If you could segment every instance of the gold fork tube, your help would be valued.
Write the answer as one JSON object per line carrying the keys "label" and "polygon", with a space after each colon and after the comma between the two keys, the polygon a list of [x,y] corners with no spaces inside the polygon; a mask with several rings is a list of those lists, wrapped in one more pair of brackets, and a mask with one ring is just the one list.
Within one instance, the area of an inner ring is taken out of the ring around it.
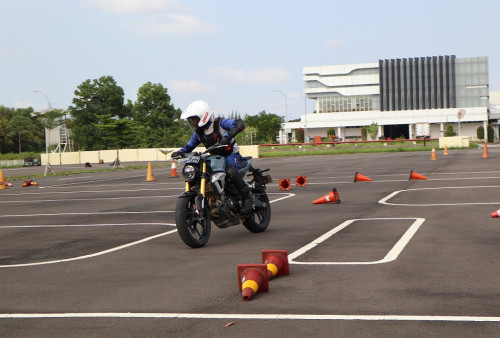
{"label": "gold fork tube", "polygon": [[200,192],[205,198],[206,182],[206,177],[207,167],[206,162],[204,162],[202,168],[202,175],[200,187]]}

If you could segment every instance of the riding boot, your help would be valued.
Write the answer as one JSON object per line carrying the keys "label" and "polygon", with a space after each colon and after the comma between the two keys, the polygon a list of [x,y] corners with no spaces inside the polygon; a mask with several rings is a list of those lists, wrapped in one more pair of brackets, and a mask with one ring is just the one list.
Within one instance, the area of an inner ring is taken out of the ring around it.
{"label": "riding boot", "polygon": [[241,212],[245,214],[250,212],[254,206],[254,201],[253,197],[250,192],[250,189],[247,185],[246,187],[238,191],[243,200],[242,203]]}

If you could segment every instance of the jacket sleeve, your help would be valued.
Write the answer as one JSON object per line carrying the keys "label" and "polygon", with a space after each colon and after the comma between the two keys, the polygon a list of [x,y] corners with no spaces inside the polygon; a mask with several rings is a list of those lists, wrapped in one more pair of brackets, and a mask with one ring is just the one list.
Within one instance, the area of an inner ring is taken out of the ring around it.
{"label": "jacket sleeve", "polygon": [[197,134],[195,133],[193,133],[190,139],[186,145],[180,149],[180,152],[187,153],[191,152],[194,148],[196,148],[201,142]]}
{"label": "jacket sleeve", "polygon": [[230,138],[230,139],[234,138],[237,134],[245,129],[245,127],[244,122],[240,119],[225,119],[225,118],[221,120],[220,125],[223,129],[227,130],[227,133],[221,136],[226,136]]}

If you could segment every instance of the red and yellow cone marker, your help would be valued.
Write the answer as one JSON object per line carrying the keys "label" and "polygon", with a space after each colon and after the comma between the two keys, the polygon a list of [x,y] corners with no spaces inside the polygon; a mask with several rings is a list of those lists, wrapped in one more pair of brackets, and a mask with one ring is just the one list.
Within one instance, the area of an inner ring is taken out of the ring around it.
{"label": "red and yellow cone marker", "polygon": [[363,181],[372,181],[372,179],[368,177],[361,174],[358,173],[360,172],[357,172],[355,173],[354,182]]}
{"label": "red and yellow cone marker", "polygon": [[269,281],[268,272],[266,264],[246,264],[242,265],[237,266],[239,289],[242,294],[242,298],[244,301],[248,301],[258,292],[267,292],[269,289]]}
{"label": "red and yellow cone marker", "polygon": [[268,272],[268,278],[270,279],[278,275],[289,275],[288,250],[262,250],[261,254],[262,258],[262,263],[266,264]]}
{"label": "red and yellow cone marker", "polygon": [[7,189],[4,175],[3,170],[0,170],[0,190],[4,190]]}
{"label": "red and yellow cone marker", "polygon": [[429,179],[427,177],[416,172],[412,170],[411,169],[409,180],[415,179],[416,180],[425,180]]}
{"label": "red and yellow cone marker", "polygon": [[302,187],[307,185],[307,177],[305,176],[296,176],[296,178],[295,182],[297,187]]}
{"label": "red and yellow cone marker", "polygon": [[148,162],[147,176],[145,181],[155,181],[155,179],[153,175],[151,164],[151,162]]}
{"label": "red and yellow cone marker", "polygon": [[177,178],[178,176],[176,168],[176,163],[174,159],[172,159],[171,173],[169,177],[172,178]]}
{"label": "red and yellow cone marker", "polygon": [[435,147],[433,147],[432,150],[431,156],[431,160],[434,161],[437,159],[436,156]]}
{"label": "red and yellow cone marker", "polygon": [[279,180],[279,190],[282,191],[286,191],[291,190],[291,179],[289,178],[284,178]]}
{"label": "red and yellow cone marker", "polygon": [[339,204],[341,203],[338,192],[337,192],[336,188],[333,188],[332,191],[325,195],[313,201],[313,204],[319,204],[332,203]]}

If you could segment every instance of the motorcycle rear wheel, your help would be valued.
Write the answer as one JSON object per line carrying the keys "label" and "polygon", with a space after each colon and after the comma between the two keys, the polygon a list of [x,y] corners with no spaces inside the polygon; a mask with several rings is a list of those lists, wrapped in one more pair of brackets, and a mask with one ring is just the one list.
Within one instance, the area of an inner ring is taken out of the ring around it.
{"label": "motorcycle rear wheel", "polygon": [[271,208],[269,200],[267,194],[265,190],[260,188],[252,188],[251,192],[255,198],[262,202],[266,206],[259,208],[253,209],[249,216],[243,220],[243,224],[248,230],[254,233],[262,232],[266,230],[270,222],[271,218]]}
{"label": "motorcycle rear wheel", "polygon": [[210,236],[211,229],[210,218],[208,212],[205,212],[205,217],[201,220],[199,216],[199,211],[196,207],[195,200],[196,196],[186,196],[178,199],[175,214],[177,231],[179,235],[185,244],[193,248],[203,247],[207,243]]}

